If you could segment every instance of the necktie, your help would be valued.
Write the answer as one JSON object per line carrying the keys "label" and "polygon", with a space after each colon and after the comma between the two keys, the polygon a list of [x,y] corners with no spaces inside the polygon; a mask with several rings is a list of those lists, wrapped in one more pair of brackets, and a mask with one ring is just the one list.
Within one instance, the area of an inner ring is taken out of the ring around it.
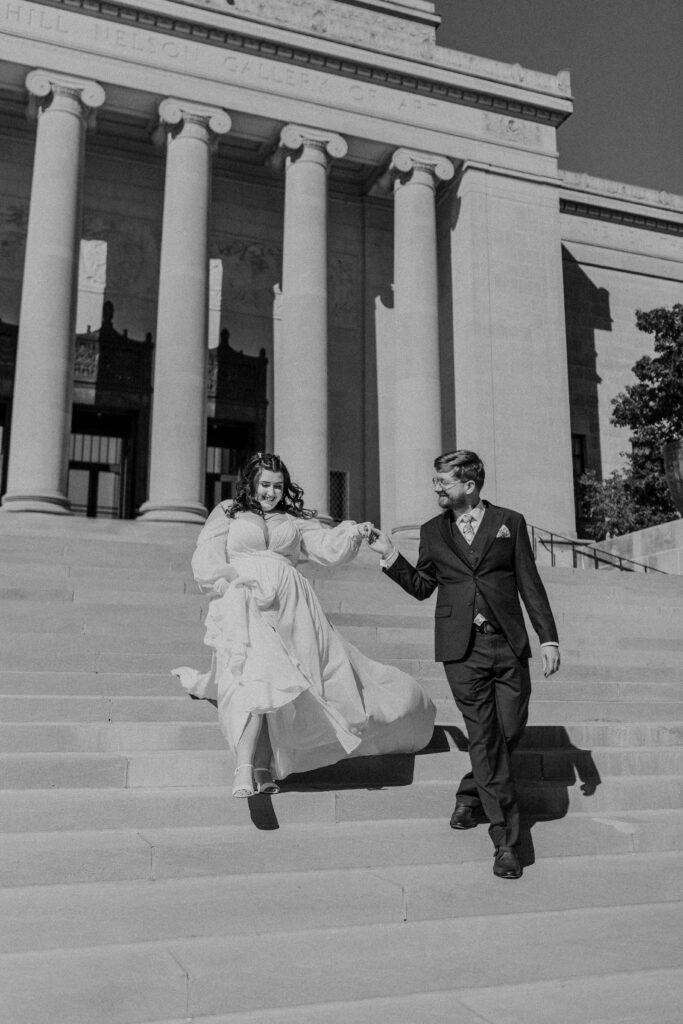
{"label": "necktie", "polygon": [[469,546],[471,545],[475,536],[475,532],[472,524],[475,518],[472,514],[466,514],[460,517],[459,523],[462,535]]}

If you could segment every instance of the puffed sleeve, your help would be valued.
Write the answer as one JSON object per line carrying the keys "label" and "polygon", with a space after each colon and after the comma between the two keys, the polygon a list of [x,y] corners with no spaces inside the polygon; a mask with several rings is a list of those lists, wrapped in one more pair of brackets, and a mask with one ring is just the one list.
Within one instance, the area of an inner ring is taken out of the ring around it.
{"label": "puffed sleeve", "polygon": [[224,592],[226,583],[236,578],[238,572],[228,563],[227,541],[231,520],[225,513],[223,505],[219,504],[212,511],[206,521],[198,538],[197,544],[191,563],[194,578],[202,591],[218,596]]}
{"label": "puffed sleeve", "polygon": [[345,564],[355,558],[362,542],[362,537],[359,533],[357,525],[354,521],[345,521],[331,529],[325,529],[318,520],[300,520],[296,521],[300,532],[302,554],[318,564],[330,566]]}

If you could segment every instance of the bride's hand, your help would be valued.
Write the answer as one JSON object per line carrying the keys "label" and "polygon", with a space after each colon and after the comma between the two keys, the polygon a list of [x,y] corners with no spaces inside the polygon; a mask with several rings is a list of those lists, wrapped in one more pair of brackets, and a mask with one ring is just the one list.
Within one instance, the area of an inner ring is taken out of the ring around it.
{"label": "bride's hand", "polygon": [[374,529],[375,529],[372,523],[368,521],[369,522],[357,523],[356,528],[358,533],[364,540],[369,541],[372,536]]}

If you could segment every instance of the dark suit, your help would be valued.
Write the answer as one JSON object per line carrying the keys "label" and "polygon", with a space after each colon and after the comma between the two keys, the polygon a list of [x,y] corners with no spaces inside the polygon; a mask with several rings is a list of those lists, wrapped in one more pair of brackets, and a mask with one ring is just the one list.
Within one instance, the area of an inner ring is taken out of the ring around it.
{"label": "dark suit", "polygon": [[[427,598],[438,588],[435,615],[435,660],[442,661],[456,702],[465,720],[469,739],[472,771],[461,781],[457,801],[483,808],[490,822],[490,834],[495,846],[514,846],[519,839],[519,814],[509,757],[521,738],[527,720],[530,691],[528,664],[530,649],[519,598],[520,594],[541,643],[559,639],[546,592],[537,570],[524,519],[519,513],[484,502],[486,510],[470,547],[464,539],[449,512],[443,513],[421,526],[418,564],[414,568],[401,554],[384,572],[420,601]],[[488,636],[473,630],[475,612],[480,611],[499,631]]]}

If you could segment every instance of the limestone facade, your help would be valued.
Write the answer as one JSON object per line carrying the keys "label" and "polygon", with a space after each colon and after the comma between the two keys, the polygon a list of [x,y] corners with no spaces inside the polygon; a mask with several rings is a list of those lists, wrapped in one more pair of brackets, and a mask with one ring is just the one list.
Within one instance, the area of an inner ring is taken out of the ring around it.
{"label": "limestone facade", "polygon": [[[605,474],[617,466],[628,440],[608,424],[610,403],[649,341],[634,329],[634,309],[680,301],[683,272],[683,199],[559,171],[557,129],[573,109],[568,75],[553,76],[447,50],[437,44],[437,20],[431,0],[192,0],[0,0],[0,320],[18,328],[15,378],[1,394],[3,420],[3,510],[69,512],[69,434],[89,403],[106,417],[114,408],[73,388],[79,241],[106,242],[105,297],[132,338],[154,337],[151,429],[137,431],[137,491],[128,506],[147,518],[201,521],[212,498],[206,485],[207,441],[215,461],[253,445],[275,447],[320,512],[380,520],[386,526],[410,526],[432,512],[431,457],[452,445],[479,450],[488,468],[487,497],[523,510],[531,521],[562,534],[575,530],[572,472],[578,461]],[[209,303],[244,359],[268,359],[266,420],[257,428],[240,402],[218,401],[207,392]],[[221,262],[219,295],[210,294],[209,260]],[[347,484],[343,500],[329,493],[330,479]]]}

